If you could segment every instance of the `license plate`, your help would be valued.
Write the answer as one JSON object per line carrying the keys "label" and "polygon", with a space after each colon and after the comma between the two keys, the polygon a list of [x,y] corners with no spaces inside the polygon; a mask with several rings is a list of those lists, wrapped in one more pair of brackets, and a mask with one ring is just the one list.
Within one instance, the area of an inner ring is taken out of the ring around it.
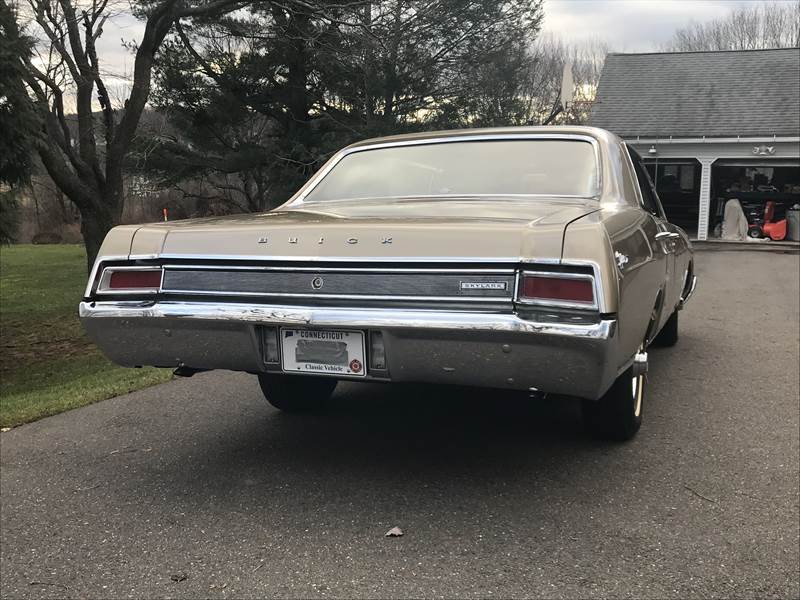
{"label": "license plate", "polygon": [[364,364],[364,333],[359,331],[349,331],[281,328],[282,366],[285,372],[301,372],[307,374],[365,376],[366,372]]}

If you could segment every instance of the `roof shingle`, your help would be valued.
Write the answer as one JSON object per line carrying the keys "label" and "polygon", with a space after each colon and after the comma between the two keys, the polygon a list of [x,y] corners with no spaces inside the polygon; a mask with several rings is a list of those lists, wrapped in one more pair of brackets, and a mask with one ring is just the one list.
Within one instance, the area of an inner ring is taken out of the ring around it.
{"label": "roof shingle", "polygon": [[766,50],[633,54],[609,54],[606,59],[591,116],[591,124],[611,131],[623,137],[677,137],[800,136],[800,48]]}

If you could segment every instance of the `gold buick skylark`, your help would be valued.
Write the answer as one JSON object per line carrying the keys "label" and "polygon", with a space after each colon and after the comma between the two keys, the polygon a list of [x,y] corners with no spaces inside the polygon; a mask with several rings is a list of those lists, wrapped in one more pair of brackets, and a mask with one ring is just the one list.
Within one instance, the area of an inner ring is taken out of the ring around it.
{"label": "gold buick skylark", "polygon": [[639,155],[608,131],[585,127],[527,127],[463,130],[398,136],[364,141],[340,150],[285,205],[267,213],[115,227],[104,241],[80,305],[80,317],[90,336],[112,360],[122,365],[170,367],[183,376],[214,368],[256,373],[268,402],[285,411],[304,411],[318,406],[330,397],[338,380],[447,383],[581,397],[586,421],[592,433],[619,440],[632,438],[641,424],[650,343],[673,345],[678,339],[678,314],[695,289],[693,256],[687,235],[668,221]]}

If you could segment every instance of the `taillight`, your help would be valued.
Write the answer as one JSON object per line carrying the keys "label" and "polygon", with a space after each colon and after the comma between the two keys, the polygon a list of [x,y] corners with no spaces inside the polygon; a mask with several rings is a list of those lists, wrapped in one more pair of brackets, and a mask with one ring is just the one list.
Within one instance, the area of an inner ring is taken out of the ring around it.
{"label": "taillight", "polygon": [[103,271],[96,293],[126,293],[130,294],[145,293],[155,293],[159,291],[161,285],[162,271],[161,267],[106,267]]}
{"label": "taillight", "polygon": [[109,281],[109,289],[129,289],[156,288],[160,287],[161,271],[132,271],[120,271],[112,272]]}
{"label": "taillight", "polygon": [[595,307],[596,303],[594,287],[594,278],[587,274],[559,273],[522,273],[520,281],[519,298],[520,302],[534,303],[546,305],[553,305],[587,307]]}

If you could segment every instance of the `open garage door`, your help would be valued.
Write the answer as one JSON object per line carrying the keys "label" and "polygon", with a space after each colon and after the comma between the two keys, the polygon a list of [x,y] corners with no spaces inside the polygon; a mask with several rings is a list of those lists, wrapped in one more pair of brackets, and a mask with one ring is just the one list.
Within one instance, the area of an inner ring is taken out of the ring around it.
{"label": "open garage door", "polygon": [[[779,222],[787,217],[787,210],[800,202],[800,159],[766,159],[754,159],[734,160],[720,159],[713,164],[711,174],[711,205],[709,231],[710,237],[720,237],[725,206],[728,200],[735,199],[740,202],[749,224],[763,224],[766,215],[772,222]],[[789,234],[786,239],[792,239]]]}

